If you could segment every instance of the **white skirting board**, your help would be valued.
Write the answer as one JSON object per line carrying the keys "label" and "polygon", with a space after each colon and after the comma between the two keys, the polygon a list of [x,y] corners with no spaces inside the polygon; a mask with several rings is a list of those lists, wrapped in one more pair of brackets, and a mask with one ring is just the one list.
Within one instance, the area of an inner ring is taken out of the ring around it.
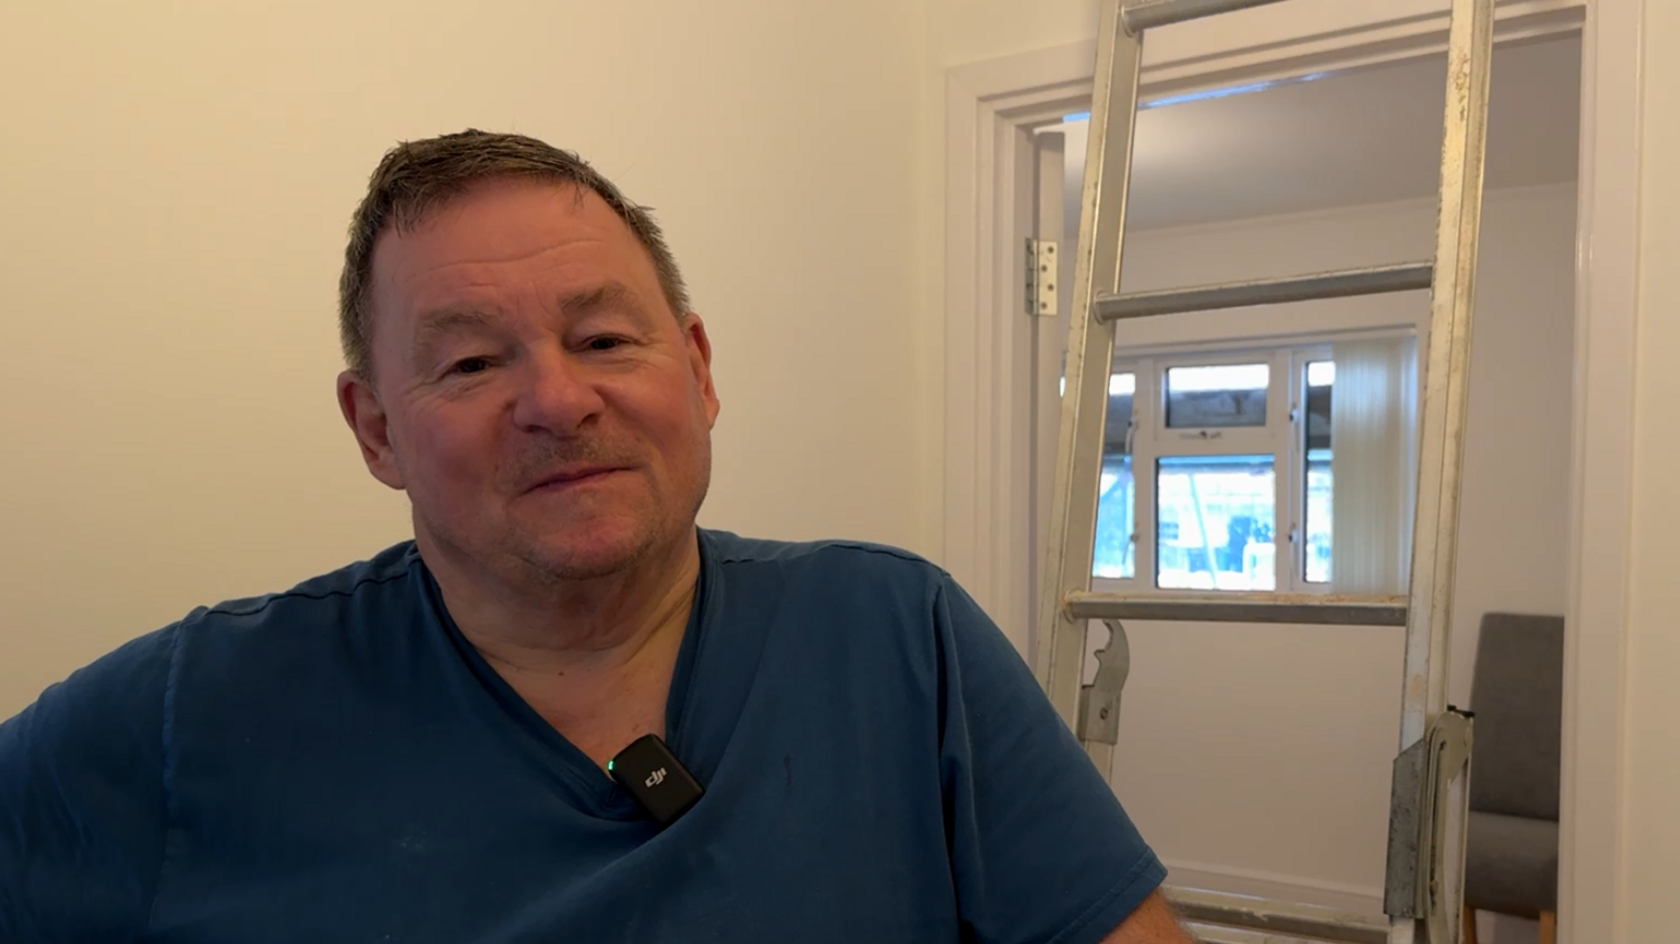
{"label": "white skirting board", "polygon": [[1352,912],[1376,915],[1382,913],[1382,888],[1334,882],[1287,874],[1222,866],[1212,864],[1169,859],[1164,862],[1168,869],[1167,885],[1195,888],[1324,906]]}
{"label": "white skirting board", "polygon": [[[1166,860],[1169,886],[1195,888],[1311,904],[1365,914],[1380,914],[1382,910],[1382,890],[1377,887],[1333,882],[1280,873],[1244,869],[1178,860]],[[1480,944],[1533,944],[1538,941],[1538,924],[1531,920],[1483,912],[1478,915],[1478,931]]]}

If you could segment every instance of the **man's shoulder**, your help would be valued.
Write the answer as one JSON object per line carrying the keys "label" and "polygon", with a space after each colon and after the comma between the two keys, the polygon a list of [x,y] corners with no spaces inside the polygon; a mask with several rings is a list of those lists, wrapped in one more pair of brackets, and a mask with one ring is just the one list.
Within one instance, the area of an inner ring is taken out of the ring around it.
{"label": "man's shoulder", "polygon": [[853,540],[837,539],[798,542],[751,538],[724,531],[704,530],[701,537],[719,565],[755,565],[792,574],[811,573],[823,576],[853,576],[935,583],[950,579],[941,568],[914,552],[888,545]]}
{"label": "man's shoulder", "polygon": [[379,624],[356,613],[389,613],[392,599],[401,599],[406,593],[397,582],[410,575],[415,556],[411,543],[394,546],[366,560],[309,579],[285,591],[198,607],[174,623],[131,640],[48,688],[31,707],[0,729],[0,748],[8,737],[54,743],[65,738],[109,741],[124,733],[137,743],[163,730],[165,698],[195,699],[205,687],[236,689],[300,666],[319,667],[321,660],[314,658],[326,646],[342,652],[346,626]]}
{"label": "man's shoulder", "polygon": [[286,590],[249,597],[232,599],[196,609],[182,621],[188,624],[209,623],[230,624],[251,623],[305,613],[324,613],[388,592],[393,585],[412,578],[419,558],[413,541],[407,541],[392,546],[371,557],[307,579]]}
{"label": "man's shoulder", "polygon": [[394,545],[366,559],[309,578],[285,590],[198,607],[175,624],[181,643],[194,653],[207,656],[218,653],[224,658],[255,655],[266,659],[276,647],[301,652],[317,644],[335,645],[347,635],[367,635],[376,628],[403,624],[406,610],[422,606],[413,586],[420,569],[418,552],[411,541]]}
{"label": "man's shoulder", "polygon": [[807,627],[846,627],[847,632],[831,634],[861,642],[884,637],[860,631],[859,627],[874,626],[895,640],[927,638],[936,616],[951,600],[965,597],[947,572],[919,555],[897,547],[852,540],[793,542],[755,539],[722,532],[703,532],[705,555],[732,605],[772,614],[779,620],[793,619]]}
{"label": "man's shoulder", "polygon": [[199,607],[175,624],[171,685],[180,712],[175,734],[186,743],[219,743],[224,718],[258,718],[275,706],[285,705],[295,724],[301,709],[291,703],[302,685],[312,693],[310,711],[337,711],[361,689],[388,681],[389,665],[409,665],[416,651],[424,650],[434,624],[417,553],[410,542],[393,546],[369,558],[305,580],[286,590]]}

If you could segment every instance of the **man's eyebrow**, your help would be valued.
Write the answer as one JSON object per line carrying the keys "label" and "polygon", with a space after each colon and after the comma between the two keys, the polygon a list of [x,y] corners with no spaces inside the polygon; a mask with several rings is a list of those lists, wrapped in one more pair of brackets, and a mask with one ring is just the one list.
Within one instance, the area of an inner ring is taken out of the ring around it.
{"label": "man's eyebrow", "polygon": [[595,287],[564,294],[559,300],[560,308],[563,314],[569,317],[587,315],[603,309],[618,307],[638,307],[636,294],[627,286],[618,282],[608,282]]}
{"label": "man's eyebrow", "polygon": [[441,340],[451,335],[483,329],[491,323],[490,317],[482,312],[469,309],[443,309],[422,314],[416,331],[413,351],[417,363],[424,363],[429,359],[432,348]]}

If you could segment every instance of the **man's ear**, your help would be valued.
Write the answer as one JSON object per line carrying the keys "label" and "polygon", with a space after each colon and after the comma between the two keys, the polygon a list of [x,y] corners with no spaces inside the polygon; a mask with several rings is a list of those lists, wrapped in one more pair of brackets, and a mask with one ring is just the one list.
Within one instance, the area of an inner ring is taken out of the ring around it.
{"label": "man's ear", "polygon": [[711,345],[702,320],[694,311],[684,315],[681,323],[689,356],[690,366],[696,380],[705,407],[709,425],[714,424],[720,410],[720,402],[716,392],[710,368],[712,357]]}
{"label": "man's ear", "polygon": [[339,375],[337,381],[337,396],[342,413],[356,439],[367,467],[374,478],[393,489],[402,490],[404,485],[390,442],[387,416],[371,384],[354,372],[347,370]]}

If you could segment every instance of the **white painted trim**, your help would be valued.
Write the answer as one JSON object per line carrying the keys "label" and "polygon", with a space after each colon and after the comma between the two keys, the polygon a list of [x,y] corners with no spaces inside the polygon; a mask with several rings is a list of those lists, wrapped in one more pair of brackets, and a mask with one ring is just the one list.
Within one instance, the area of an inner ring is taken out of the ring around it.
{"label": "white painted trim", "polygon": [[[1140,102],[1201,89],[1296,76],[1317,71],[1362,68],[1446,51],[1450,6],[1442,0],[1386,0],[1385,8],[1415,7],[1414,12],[1388,13],[1381,21],[1371,22],[1369,13],[1343,0],[1296,0],[1290,5],[1299,14],[1295,20],[1280,20],[1273,10],[1239,13],[1151,33],[1140,77]],[[1059,94],[1067,103],[1087,107],[1095,52],[1094,38],[1030,52],[955,66],[947,70],[948,82],[972,91],[976,99],[995,102],[1013,99],[1014,106],[1052,101]],[[1577,32],[1581,27],[1587,0],[1502,0],[1498,7],[1495,40],[1502,43]],[[1291,33],[1292,23],[1311,20],[1315,28],[1311,35]],[[1256,26],[1220,23],[1247,18]],[[1236,28],[1214,30],[1216,25]]]}
{"label": "white painted trim", "polygon": [[1257,870],[1184,860],[1168,859],[1163,862],[1169,871],[1168,880],[1173,886],[1193,888],[1317,905],[1362,914],[1377,915],[1382,913],[1383,891],[1380,887],[1334,882],[1266,870]]}
{"label": "white painted trim", "polygon": [[[995,265],[1008,276],[1002,290],[1015,304],[1018,317],[1003,319],[998,325],[995,381],[985,385],[999,417],[994,455],[999,455],[997,494],[1032,495],[1033,449],[1017,445],[1034,442],[1033,399],[1013,395],[1013,390],[1030,389],[1036,372],[1034,337],[1038,322],[1025,314],[1024,241],[1036,231],[1036,182],[1038,167],[1032,135],[1018,126],[997,141],[1000,176],[1016,183],[1010,194],[1001,194],[997,210],[999,235],[1007,234],[998,249]],[[1033,518],[1030,500],[1007,505],[995,550],[988,558],[994,569],[988,578],[997,595],[996,608],[999,623],[1025,658],[1030,655],[1030,581],[1014,579],[1017,574],[1030,573]]]}
{"label": "white painted trim", "polygon": [[977,475],[982,455],[976,436],[976,426],[987,418],[987,411],[975,408],[984,366],[980,348],[983,320],[980,310],[983,287],[990,284],[989,266],[980,258],[980,242],[990,236],[981,226],[979,209],[983,202],[981,179],[990,172],[980,161],[996,122],[989,113],[982,121],[980,97],[953,75],[948,76],[945,116],[948,151],[945,200],[946,344],[944,451],[944,508],[943,565],[985,605],[983,589],[973,578],[979,573],[976,560],[983,523],[976,503],[984,493]]}
{"label": "white painted trim", "polygon": [[[1216,17],[1150,34],[1142,75],[1144,86],[1172,94],[1176,85],[1227,84],[1239,73],[1242,81],[1296,75],[1306,72],[1367,66],[1446,51],[1451,5],[1443,0],[1386,0],[1351,3],[1346,0],[1293,0],[1287,12],[1275,6]],[[1577,31],[1583,21],[1585,0],[1497,0],[1496,42],[1508,42]]]}
{"label": "white painted trim", "polygon": [[1632,503],[1634,392],[1640,224],[1642,0],[1598,0],[1585,23],[1583,49],[1582,140],[1577,228],[1576,319],[1569,556],[1567,576],[1566,633],[1561,800],[1559,940],[1568,944],[1629,944],[1621,896],[1624,836],[1624,686]]}
{"label": "white painted trim", "polygon": [[1026,602],[1030,581],[1017,578],[1028,571],[1026,520],[1013,512],[1021,504],[1000,496],[1026,495],[1030,480],[1024,458],[1031,455],[1028,415],[1012,392],[1031,376],[1031,342],[1025,331],[1019,246],[1031,225],[1031,174],[1029,129],[1089,95],[1091,62],[1078,60],[1064,49],[1014,58],[1007,63],[953,70],[947,77],[946,272],[946,359],[944,565],[1000,624],[1021,651],[1026,652]]}

